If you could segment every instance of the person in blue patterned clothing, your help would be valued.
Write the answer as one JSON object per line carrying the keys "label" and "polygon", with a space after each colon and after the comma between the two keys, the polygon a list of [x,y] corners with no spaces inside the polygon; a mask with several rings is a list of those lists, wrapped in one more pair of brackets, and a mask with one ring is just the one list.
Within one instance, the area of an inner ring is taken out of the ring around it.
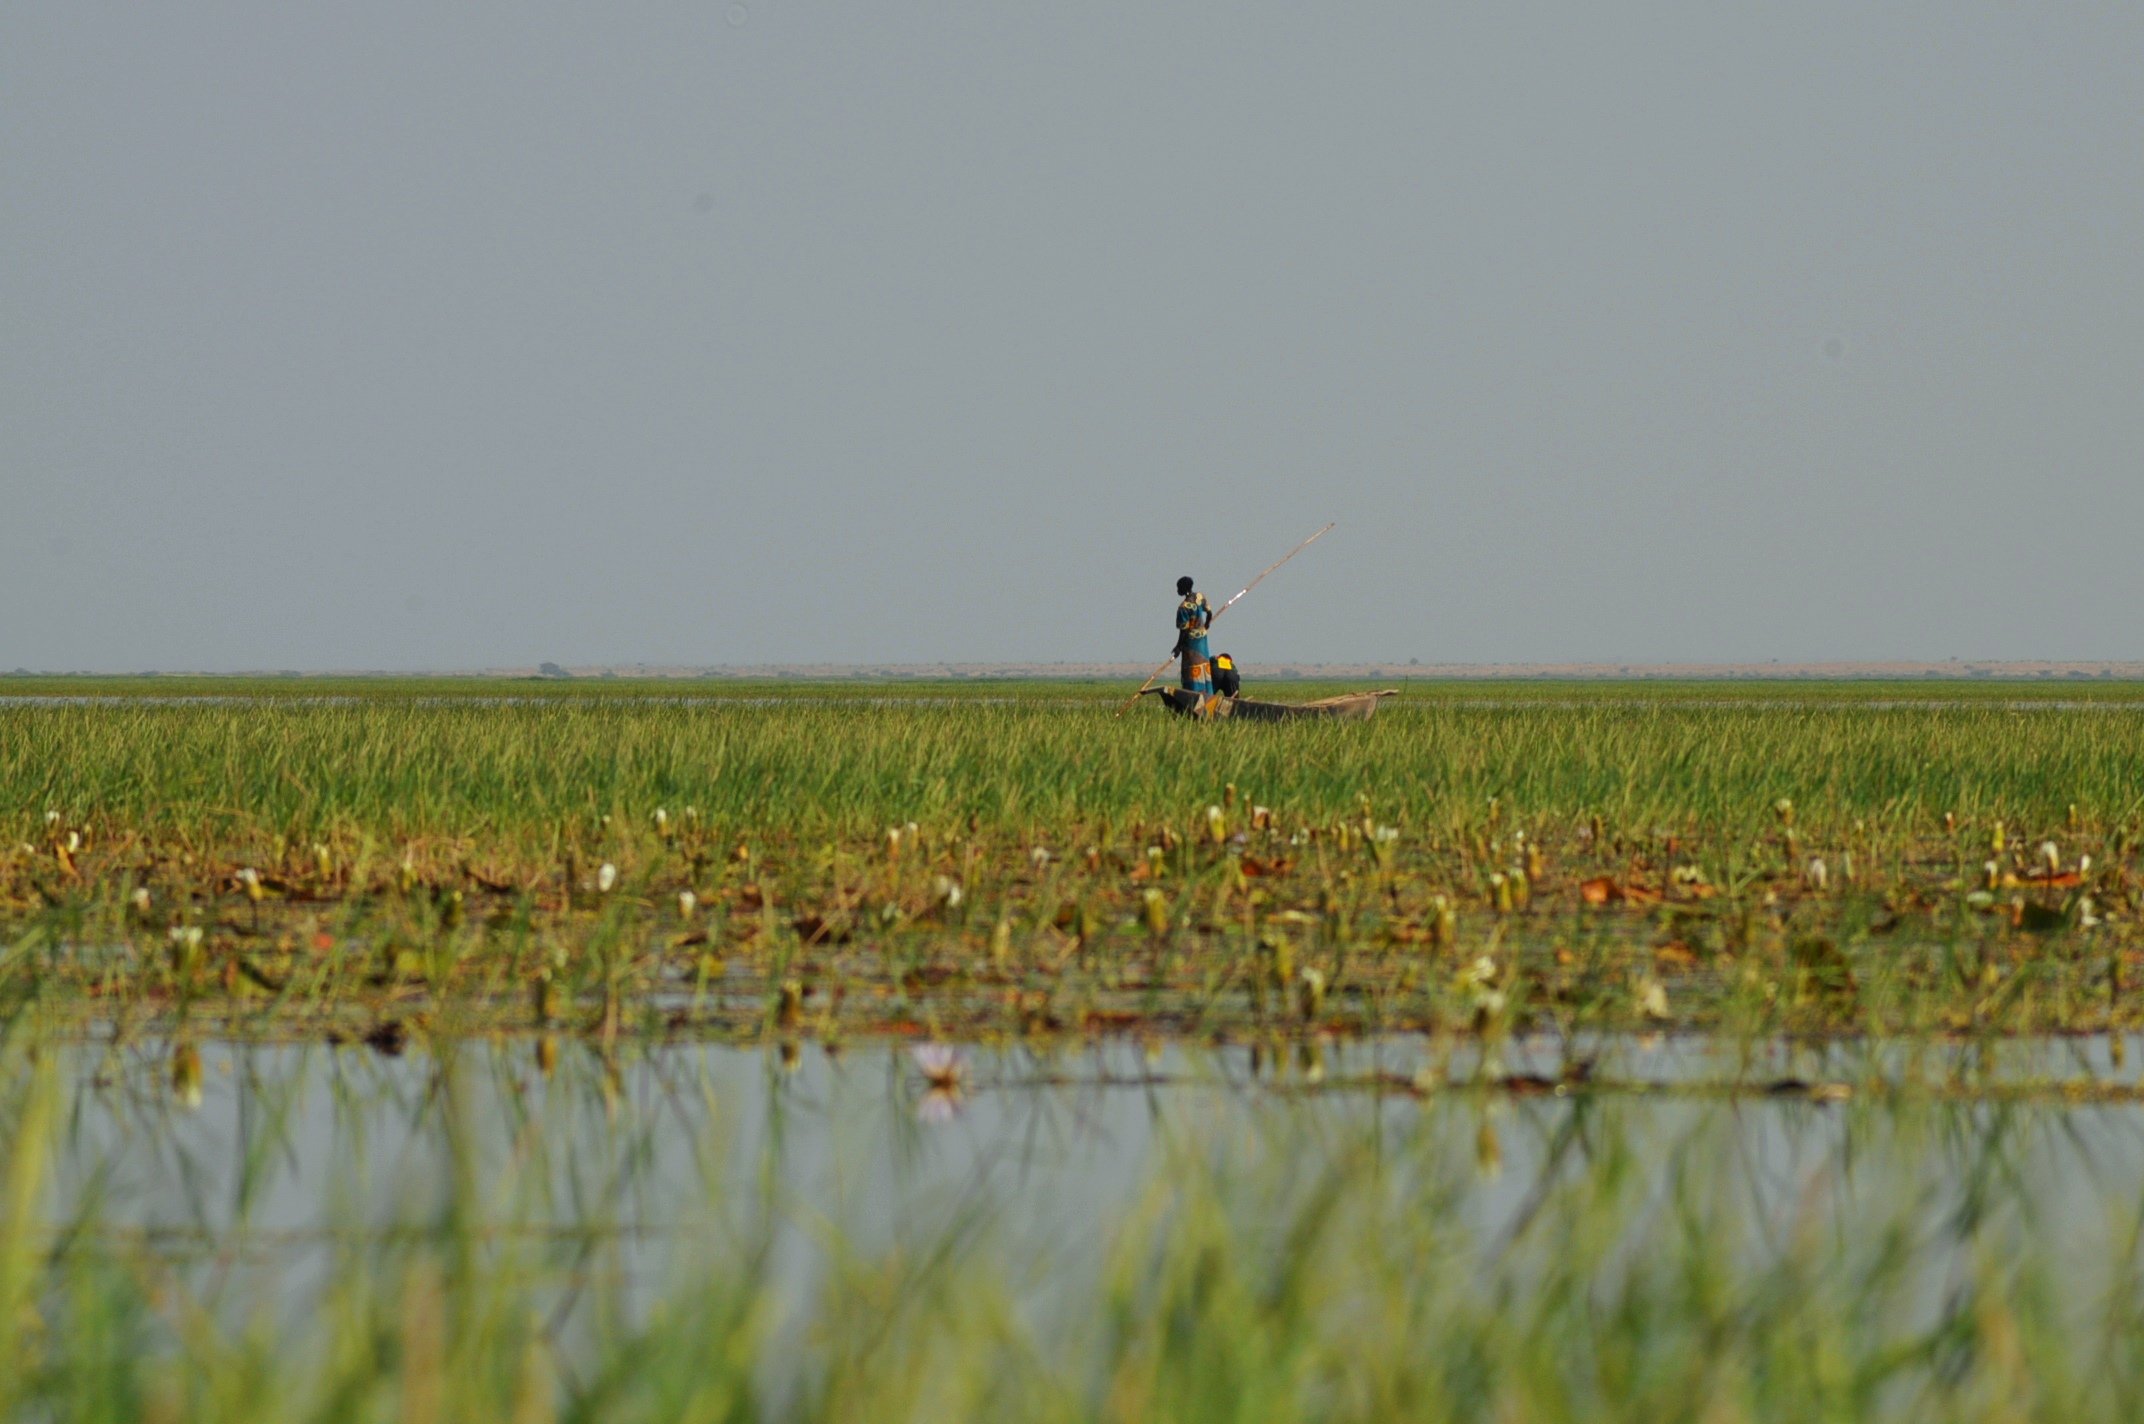
{"label": "person in blue patterned clothing", "polygon": [[1176,611],[1177,640],[1171,654],[1180,657],[1180,684],[1183,690],[1197,694],[1203,700],[1211,697],[1214,691],[1207,630],[1212,620],[1212,612],[1204,596],[1194,592],[1194,581],[1189,575],[1177,579],[1176,588],[1181,600]]}

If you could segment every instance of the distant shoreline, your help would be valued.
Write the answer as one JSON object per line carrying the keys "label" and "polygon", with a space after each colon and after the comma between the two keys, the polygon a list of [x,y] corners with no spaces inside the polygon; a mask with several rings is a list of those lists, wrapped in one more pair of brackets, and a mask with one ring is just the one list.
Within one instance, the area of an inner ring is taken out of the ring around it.
{"label": "distant shoreline", "polygon": [[[1674,663],[1670,664],[1357,662],[1353,663],[1276,663],[1247,669],[1263,680],[1329,680],[1371,678],[1401,681],[2049,681],[2144,681],[2144,661],[1953,661],[1943,662]],[[1150,665],[1095,662],[1052,663],[742,664],[700,667],[637,664],[587,665],[435,670],[279,670],[107,672],[0,671],[0,680],[37,678],[450,678],[571,681],[616,679],[696,681],[790,680],[875,682],[933,680],[1140,679],[1152,670]]]}

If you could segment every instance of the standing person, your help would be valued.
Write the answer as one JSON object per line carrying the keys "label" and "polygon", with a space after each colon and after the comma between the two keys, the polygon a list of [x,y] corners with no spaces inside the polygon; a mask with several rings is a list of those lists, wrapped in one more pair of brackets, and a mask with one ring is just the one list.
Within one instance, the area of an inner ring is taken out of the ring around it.
{"label": "standing person", "polygon": [[1213,688],[1207,630],[1212,620],[1212,612],[1204,596],[1194,592],[1194,581],[1189,575],[1177,579],[1176,588],[1181,601],[1176,610],[1177,641],[1171,653],[1180,658],[1180,685],[1184,690],[1197,694],[1202,701],[1212,696]]}

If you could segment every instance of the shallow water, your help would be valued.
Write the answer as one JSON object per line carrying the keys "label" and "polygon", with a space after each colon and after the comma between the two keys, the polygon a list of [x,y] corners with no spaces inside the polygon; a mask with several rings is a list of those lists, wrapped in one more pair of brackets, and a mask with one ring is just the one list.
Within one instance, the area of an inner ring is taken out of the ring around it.
{"label": "shallow water", "polygon": [[1018,706],[1033,708],[1090,707],[1106,700],[1098,697],[940,696],[898,696],[835,692],[818,695],[633,694],[629,695],[582,694],[573,697],[483,693],[398,695],[302,694],[162,694],[0,695],[0,708],[249,707],[347,707],[393,705],[420,707],[565,707],[606,705],[665,707],[770,707],[843,705],[887,708],[903,707]]}
{"label": "shallow water", "polygon": [[[423,707],[631,706],[720,708],[831,707],[909,708],[1014,707],[1029,709],[1087,710],[1118,705],[1116,693],[1017,695],[894,695],[836,688],[813,694],[577,693],[571,696],[474,692],[447,694],[255,694],[251,693],[141,694],[0,694],[0,709],[187,707],[342,707],[396,705]],[[1709,712],[1720,711],[1812,712],[1845,710],[1879,712],[2144,712],[2144,697],[2101,697],[2088,699],[1953,697],[1863,699],[1847,696],[1741,698],[1627,697],[1516,698],[1495,694],[1473,695],[1444,688],[1411,692],[1403,682],[1399,698],[1381,704],[1383,714],[1444,710]],[[1314,683],[1262,683],[1247,695],[1278,701],[1301,701],[1313,685],[1326,697],[1337,684],[1322,679]],[[1365,691],[1384,684],[1372,678],[1358,680]]]}
{"label": "shallow water", "polygon": [[[1665,1254],[1751,1282],[1799,1251],[1845,1292],[1905,1243],[1896,1328],[1923,1328],[1955,1308],[1961,1281],[1995,1263],[2033,1262],[2071,1286],[2081,1329],[2112,1293],[2135,1289],[2144,1104],[2067,1104],[2050,1087],[2136,1082],[2096,1039],[1957,1044],[1767,1043],[1745,1050],[1700,1037],[1613,1037],[1569,1046],[1544,1037],[1498,1046],[1402,1039],[1253,1050],[1103,1043],[1038,1054],[1016,1046],[954,1049],[956,1088],[933,1089],[917,1048],[665,1044],[604,1061],[588,1046],[562,1041],[547,1072],[536,1040],[477,1040],[390,1057],[356,1046],[203,1043],[198,1098],[175,1091],[169,1042],[47,1049],[61,1092],[45,1208],[57,1259],[102,1255],[170,1287],[233,1331],[275,1320],[298,1339],[349,1282],[420,1268],[509,1283],[510,1297],[551,1317],[563,1357],[598,1354],[606,1324],[748,1275],[774,1321],[763,1365],[771,1400],[799,1387],[794,1370],[865,1261],[982,1267],[1039,1340],[1090,1318],[1122,1243],[1191,1201],[1233,1214],[1247,1248],[1338,1174],[1425,1226],[1400,1251],[1453,1243],[1400,1268],[1464,1273],[1518,1306],[1562,1279],[1566,1238],[1606,1224],[1617,1243],[1597,1270],[1638,1270]],[[1583,1059],[1599,1087],[1516,1091],[1483,1082],[1554,1081]],[[1851,1087],[1831,1100],[1770,1090],[1780,1078]]]}
{"label": "shallow water", "polygon": [[[2144,1180],[2144,1103],[2065,1103],[2060,1088],[2137,1084],[2136,1067],[2115,1068],[2103,1040],[2004,1041],[1986,1045],[1773,1044],[1732,1052],[1705,1038],[1615,1038],[1569,1048],[1547,1039],[1507,1044],[1486,1063],[1472,1041],[1441,1051],[1420,1039],[1287,1048],[1277,1060],[1254,1050],[1104,1044],[1041,1057],[1021,1049],[956,1049],[958,1087],[933,1091],[917,1050],[876,1044],[839,1053],[705,1044],[660,1047],[608,1064],[569,1041],[547,1075],[530,1040],[483,1041],[391,1058],[354,1046],[205,1044],[198,1105],[173,1093],[168,1046],[64,1049],[65,1106],[50,1213],[57,1223],[93,1214],[100,1230],[148,1235],[179,1255],[230,1248],[268,1254],[340,1235],[423,1233],[458,1212],[523,1229],[654,1242],[704,1223],[705,1207],[823,1217],[873,1240],[919,1228],[953,1207],[1009,1208],[1029,1226],[1089,1243],[1173,1150],[1227,1147],[1285,1159],[1319,1144],[1390,1141],[1472,1160],[1485,1123],[1499,1133],[1497,1170],[1481,1172],[1465,1194],[1482,1230],[1497,1231],[1551,1168],[1550,1143],[1580,1121],[1649,1156],[1698,1139],[1744,1156],[1758,1215],[1787,1207],[1851,1150],[1907,1186],[1999,1125],[2030,1140],[2019,1170],[2046,1174],[2053,1205],[2103,1171],[2129,1183]],[[1484,1082],[1553,1084],[1579,1058],[1593,1065],[1594,1087],[1483,1088]],[[1776,1091],[1781,1082],[1842,1085],[1838,1100]]]}

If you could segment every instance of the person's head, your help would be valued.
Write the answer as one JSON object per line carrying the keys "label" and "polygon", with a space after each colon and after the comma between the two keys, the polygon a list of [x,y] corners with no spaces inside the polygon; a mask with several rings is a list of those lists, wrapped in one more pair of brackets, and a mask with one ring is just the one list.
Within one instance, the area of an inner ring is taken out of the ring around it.
{"label": "person's head", "polygon": [[1194,584],[1192,577],[1187,575],[1178,578],[1176,582],[1176,590],[1179,596],[1189,596],[1193,590]]}

